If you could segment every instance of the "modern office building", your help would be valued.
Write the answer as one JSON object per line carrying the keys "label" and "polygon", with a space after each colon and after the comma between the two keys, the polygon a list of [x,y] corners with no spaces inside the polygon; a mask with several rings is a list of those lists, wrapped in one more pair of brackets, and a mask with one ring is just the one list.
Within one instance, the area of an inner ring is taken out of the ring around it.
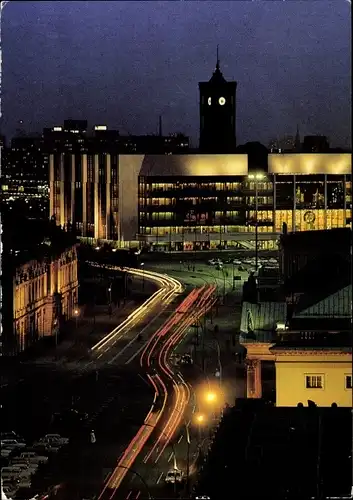
{"label": "modern office building", "polygon": [[351,154],[308,154],[268,155],[268,172],[249,172],[247,155],[238,154],[234,155],[123,155],[104,153],[92,153],[76,154],[62,153],[50,155],[50,214],[61,226],[72,222],[81,236],[102,239],[118,240],[127,244],[132,242],[165,250],[246,246],[250,248],[254,243],[257,232],[259,248],[269,248],[275,245],[282,230],[297,231],[327,229],[351,226],[352,205],[351,182]]}
{"label": "modern office building", "polygon": [[183,249],[234,246],[241,241],[254,241],[254,235],[257,229],[259,242],[278,240],[278,236],[283,230],[300,231],[336,228],[350,226],[352,219],[351,154],[270,154],[268,158],[268,172],[248,172],[247,155],[190,155],[166,157],[147,156],[143,158],[139,180],[139,240],[148,244]]}
{"label": "modern office building", "polygon": [[50,212],[50,217],[55,218],[56,222],[63,227],[69,224],[73,224],[79,236],[97,239],[105,239],[131,242],[136,240],[138,224],[138,177],[143,159],[142,155],[122,155],[106,153],[85,153],[81,154],[61,153],[49,155]]}

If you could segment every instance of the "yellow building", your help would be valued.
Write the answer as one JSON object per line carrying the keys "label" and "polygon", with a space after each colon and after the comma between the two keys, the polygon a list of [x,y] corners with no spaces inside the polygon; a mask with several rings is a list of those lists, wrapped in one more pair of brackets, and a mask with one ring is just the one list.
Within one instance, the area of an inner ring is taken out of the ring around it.
{"label": "yellow building", "polygon": [[348,347],[337,347],[331,348],[303,346],[295,349],[278,345],[270,349],[275,356],[276,378],[276,406],[296,406],[300,403],[307,407],[308,400],[314,401],[319,407],[330,407],[334,402],[340,407],[352,407],[352,350]]}
{"label": "yellow building", "polygon": [[15,268],[13,279],[13,337],[15,341],[15,351],[20,352],[24,350],[41,337],[53,335],[56,328],[61,320],[69,319],[73,316],[78,297],[77,250],[75,244],[54,257],[46,257],[41,260],[32,260]]}

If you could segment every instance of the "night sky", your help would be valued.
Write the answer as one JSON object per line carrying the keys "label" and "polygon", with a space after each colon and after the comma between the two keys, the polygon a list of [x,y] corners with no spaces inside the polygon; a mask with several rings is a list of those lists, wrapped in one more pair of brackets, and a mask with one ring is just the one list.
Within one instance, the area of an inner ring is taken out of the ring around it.
{"label": "night sky", "polygon": [[351,6],[347,0],[234,1],[128,1],[100,1],[10,2],[3,12],[3,132],[9,137],[13,136],[22,118],[26,132],[41,132],[43,127],[61,124],[65,118],[88,119],[90,125],[105,124],[124,133],[141,134],[158,132],[158,115],[163,115],[163,133],[182,132],[191,136],[194,147],[198,144],[199,111],[198,106],[198,82],[210,79],[216,63],[216,44],[220,47],[221,68],[225,77],[238,81],[237,106],[237,144],[257,140],[267,145],[270,138],[295,133],[298,122],[301,134],[323,134],[328,136],[332,146],[350,147],[351,142]]}

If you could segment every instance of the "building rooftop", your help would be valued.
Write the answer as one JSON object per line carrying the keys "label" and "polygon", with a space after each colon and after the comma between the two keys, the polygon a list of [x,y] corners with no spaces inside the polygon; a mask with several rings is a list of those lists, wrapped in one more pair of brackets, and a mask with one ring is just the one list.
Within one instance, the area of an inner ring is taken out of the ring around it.
{"label": "building rooftop", "polygon": [[351,175],[352,165],[352,155],[344,153],[339,154],[329,153],[290,153],[286,154],[268,154],[268,172],[272,173],[292,175],[295,174],[320,174],[343,175],[341,174]]}
{"label": "building rooftop", "polygon": [[248,160],[246,154],[213,155],[201,154],[176,154],[172,155],[145,155],[143,161],[140,173],[140,176],[182,177],[185,176],[216,176],[220,177],[225,176],[240,176],[248,174]]}
{"label": "building rooftop", "polygon": [[285,408],[267,407],[258,400],[246,400],[243,408],[231,408],[221,423],[196,487],[195,496],[207,495],[213,500],[222,500],[226,498],[234,498],[238,500],[263,499],[297,499],[324,498],[328,496],[350,495],[352,484],[352,414],[350,408]]}
{"label": "building rooftop", "polygon": [[285,323],[287,318],[287,306],[285,302],[262,302],[257,304],[253,304],[248,302],[243,302],[241,319],[240,332],[246,334],[252,331],[255,335],[259,335],[265,331],[267,332],[271,332],[275,331],[277,323]]}
{"label": "building rooftop", "polygon": [[302,309],[295,314],[294,317],[305,318],[320,318],[324,317],[345,318],[352,318],[352,285],[350,284],[308,307]]}

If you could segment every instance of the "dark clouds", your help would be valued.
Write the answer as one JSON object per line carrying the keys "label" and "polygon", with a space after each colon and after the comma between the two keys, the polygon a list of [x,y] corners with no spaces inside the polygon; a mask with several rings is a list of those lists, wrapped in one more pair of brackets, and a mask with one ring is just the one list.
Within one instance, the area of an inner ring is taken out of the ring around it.
{"label": "dark clouds", "polygon": [[148,133],[157,131],[158,115],[162,113],[165,132],[182,131],[190,135],[196,144],[198,133],[198,82],[209,78],[215,65],[215,47],[220,44],[221,66],[225,76],[238,80],[238,141],[259,140],[267,144],[269,138],[295,132],[297,122],[303,133],[321,133],[329,136],[333,145],[349,146],[351,142],[351,55],[350,6],[345,0],[321,1],[258,1],[233,1],[101,2],[9,2],[3,14],[3,97],[4,129],[9,136],[15,132],[18,120],[23,119],[27,130],[36,131],[63,121],[67,117],[87,118],[91,124],[103,122],[126,133]]}

